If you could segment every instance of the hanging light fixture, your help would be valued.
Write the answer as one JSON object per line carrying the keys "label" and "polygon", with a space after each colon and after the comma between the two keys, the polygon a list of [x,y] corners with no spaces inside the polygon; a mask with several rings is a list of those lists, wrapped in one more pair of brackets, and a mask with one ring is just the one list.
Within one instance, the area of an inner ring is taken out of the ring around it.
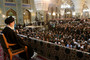
{"label": "hanging light fixture", "polygon": [[55,14],[57,13],[53,12],[53,16],[57,15]]}
{"label": "hanging light fixture", "polygon": [[74,12],[71,14],[74,16],[77,14]]}
{"label": "hanging light fixture", "polygon": [[5,18],[6,17],[3,13],[2,17]]}
{"label": "hanging light fixture", "polygon": [[88,9],[83,9],[83,12],[88,12],[90,10]]}
{"label": "hanging light fixture", "polygon": [[89,12],[88,6],[85,4],[87,3],[83,4],[83,12]]}
{"label": "hanging light fixture", "polygon": [[70,8],[71,6],[69,4],[65,3],[66,4],[62,4],[61,7],[62,8]]}
{"label": "hanging light fixture", "polygon": [[50,0],[34,0],[36,9],[39,10],[47,11],[48,9],[48,5],[49,7]]}

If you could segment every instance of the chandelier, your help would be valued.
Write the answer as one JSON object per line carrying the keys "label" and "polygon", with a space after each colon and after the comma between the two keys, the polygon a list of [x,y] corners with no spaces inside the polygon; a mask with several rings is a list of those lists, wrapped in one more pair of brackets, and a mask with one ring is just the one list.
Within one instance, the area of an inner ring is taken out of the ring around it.
{"label": "chandelier", "polygon": [[90,10],[88,9],[83,9],[83,12],[88,12]]}
{"label": "chandelier", "polygon": [[69,4],[65,3],[66,4],[62,4],[61,7],[62,8],[70,8],[71,6]]}
{"label": "chandelier", "polygon": [[40,10],[47,11],[48,9],[48,5],[49,7],[50,0],[34,0],[35,4],[36,10]]}
{"label": "chandelier", "polygon": [[83,6],[83,12],[88,12],[89,10],[87,5],[85,3]]}

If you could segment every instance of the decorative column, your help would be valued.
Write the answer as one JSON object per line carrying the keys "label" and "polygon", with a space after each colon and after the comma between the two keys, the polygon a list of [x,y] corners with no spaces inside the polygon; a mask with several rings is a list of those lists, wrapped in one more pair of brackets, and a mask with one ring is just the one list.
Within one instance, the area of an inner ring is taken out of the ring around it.
{"label": "decorative column", "polygon": [[[39,12],[38,17],[40,17],[44,18],[44,22],[46,23],[46,20],[47,16],[46,18],[47,14],[48,8],[50,1],[51,0],[34,0],[37,13],[38,12]],[[40,20],[39,19],[39,21],[40,21]]]}
{"label": "decorative column", "polygon": [[4,21],[6,17],[5,8],[4,1],[2,0],[0,0],[0,25],[5,25],[4,22]]}

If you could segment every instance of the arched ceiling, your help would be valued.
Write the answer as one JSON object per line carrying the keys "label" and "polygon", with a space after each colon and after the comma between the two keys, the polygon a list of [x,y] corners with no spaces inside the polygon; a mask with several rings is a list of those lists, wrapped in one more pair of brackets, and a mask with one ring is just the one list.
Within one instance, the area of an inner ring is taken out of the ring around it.
{"label": "arched ceiling", "polygon": [[[62,3],[66,3],[66,2],[69,3],[69,4],[74,6],[75,12],[80,13],[82,12],[82,9],[84,9],[85,7],[83,7],[84,5],[87,6],[89,10],[90,10],[90,0],[51,0],[51,4],[53,4],[54,6],[57,6],[60,7],[60,6]],[[90,12],[90,11],[89,12]]]}
{"label": "arched ceiling", "polygon": [[76,12],[81,12],[79,11],[83,8],[81,8],[82,2],[82,0],[72,0],[74,5],[74,8]]}
{"label": "arched ceiling", "polygon": [[90,13],[90,0],[50,0],[50,3],[49,8],[51,6],[52,7],[56,7],[60,8],[62,3],[67,3],[71,5],[71,7],[72,5],[76,13],[82,13],[83,10],[81,10],[85,8],[85,5],[89,10]]}
{"label": "arched ceiling", "polygon": [[82,12],[82,9],[88,8],[90,13],[90,0],[72,0],[74,4],[75,8],[74,6],[75,10],[75,12],[80,13]]}
{"label": "arched ceiling", "polygon": [[87,2],[87,5],[89,9],[89,14],[90,12],[90,0],[85,1]]}

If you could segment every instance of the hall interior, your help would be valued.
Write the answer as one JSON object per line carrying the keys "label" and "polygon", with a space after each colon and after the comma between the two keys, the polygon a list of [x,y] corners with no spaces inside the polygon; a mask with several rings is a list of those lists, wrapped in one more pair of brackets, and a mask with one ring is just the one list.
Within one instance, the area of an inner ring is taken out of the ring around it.
{"label": "hall interior", "polygon": [[[15,22],[15,27],[14,27],[20,37],[24,39],[25,42],[30,43],[33,48],[35,52],[35,56],[31,59],[34,60],[90,60],[90,0],[0,0],[0,34],[5,27],[6,27],[5,20],[7,18],[11,16],[14,18]],[[0,60],[4,60],[4,54],[3,47],[1,45],[1,41],[0,42]],[[13,60],[23,60],[17,55],[13,57]],[[7,59],[8,60],[8,56]],[[1,40],[1,38],[0,39]]]}

